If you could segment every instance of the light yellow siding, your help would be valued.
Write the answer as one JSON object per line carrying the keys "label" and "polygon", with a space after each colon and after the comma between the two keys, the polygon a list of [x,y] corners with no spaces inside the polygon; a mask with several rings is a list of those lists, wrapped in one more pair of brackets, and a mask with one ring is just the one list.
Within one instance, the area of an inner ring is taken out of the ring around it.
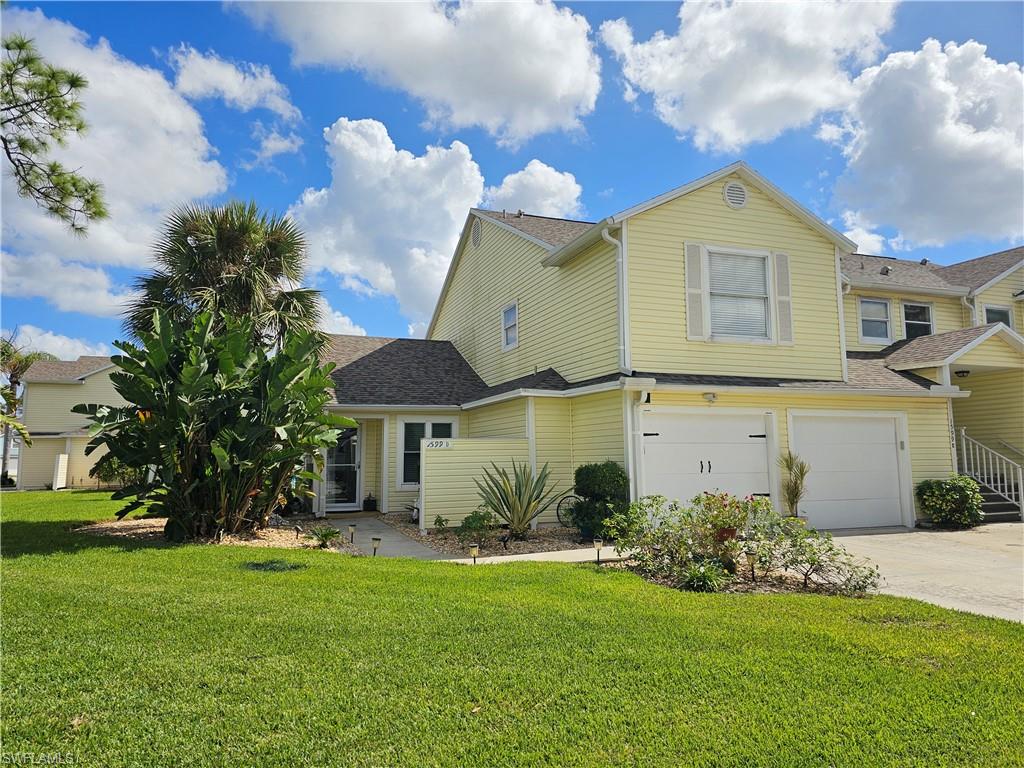
{"label": "light yellow siding", "polygon": [[73,406],[83,403],[91,403],[120,406],[126,403],[114,389],[109,377],[110,370],[87,377],[82,384],[71,383],[53,384],[32,382],[25,384],[24,421],[30,432],[70,431],[90,424],[87,417],[70,412]]}
{"label": "light yellow siding", "polygon": [[958,428],[966,427],[968,435],[1019,462],[1024,454],[1009,453],[999,441],[1006,441],[1019,451],[1024,452],[1024,370],[1012,370],[1000,372],[972,372],[968,379],[959,381],[961,388],[971,391],[971,397],[954,400],[954,423]]}
{"label": "light yellow siding", "polygon": [[[953,471],[951,428],[949,422],[947,400],[938,398],[903,398],[860,396],[823,396],[786,393],[747,393],[719,392],[715,403],[709,406],[698,392],[688,393],[654,392],[651,397],[654,405],[674,405],[707,407],[710,413],[723,408],[761,408],[775,411],[779,452],[788,450],[789,444],[787,417],[789,409],[815,410],[904,412],[907,417],[910,446],[913,484],[925,479],[948,477]],[[804,457],[811,463],[813,473],[813,456]]]}
{"label": "light yellow siding", "polygon": [[[616,261],[613,247],[603,242],[561,268],[543,268],[540,263],[547,251],[483,218],[481,246],[475,247],[468,239],[458,256],[446,297],[441,304],[431,338],[452,341],[476,372],[490,385],[500,383],[551,367],[573,382],[618,370],[618,335]],[[502,352],[501,309],[518,301],[518,347]]]}
{"label": "light yellow siding", "polygon": [[1001,338],[994,336],[958,358],[954,364],[959,367],[982,366],[1011,367],[1024,367],[1024,355]]}
{"label": "light yellow siding", "polygon": [[624,464],[625,449],[624,445],[623,394],[619,389],[577,397],[571,399],[572,439],[572,461],[574,469],[582,464],[612,460]]}
{"label": "light yellow siding", "polygon": [[[574,466],[572,459],[572,434],[571,430],[572,418],[571,408],[572,400],[560,398],[534,398],[534,418],[536,463],[538,471],[547,463],[550,474],[550,484],[560,491],[559,496],[568,493],[573,485]],[[556,519],[554,506],[540,516],[539,522],[552,522]]]}
{"label": "light yellow siding", "polygon": [[468,427],[467,436],[475,438],[484,437],[527,437],[526,398],[520,398],[474,409],[466,412],[466,419]]}
{"label": "light yellow siding", "polygon": [[46,438],[38,437],[33,440],[33,446],[21,446],[18,464],[18,487],[24,489],[42,489],[52,484],[56,457],[65,451],[66,443],[65,438]]}
{"label": "light yellow siding", "polygon": [[867,343],[861,341],[860,333],[859,306],[861,297],[888,300],[890,308],[891,335],[894,341],[906,338],[903,307],[904,302],[930,305],[932,309],[933,334],[944,333],[965,327],[963,312],[963,308],[958,298],[933,297],[918,297],[894,292],[876,291],[864,289],[853,289],[844,296],[844,317],[847,349],[853,351],[874,351],[884,348],[887,344]]}
{"label": "light yellow siding", "polygon": [[461,520],[479,506],[480,502],[475,479],[481,477],[483,468],[489,467],[492,462],[511,471],[512,460],[521,463],[529,461],[529,440],[522,438],[510,438],[476,439],[453,439],[449,448],[428,449],[423,456],[425,485],[421,521],[424,526],[432,527],[437,516],[447,518],[451,526],[458,525]]}
{"label": "light yellow siding", "polygon": [[1009,306],[1011,310],[1013,326],[1018,333],[1024,335],[1024,301],[1014,300],[1014,295],[1024,290],[1024,268],[1021,268],[977,296],[976,303],[978,310],[978,324],[984,324],[984,305]]}
{"label": "light yellow siding", "polygon": [[361,463],[360,470],[362,474],[363,495],[372,494],[379,504],[381,497],[381,453],[382,427],[383,421],[379,419],[371,419],[359,422],[361,444]]}
{"label": "light yellow siding", "polygon": [[89,476],[90,471],[98,460],[106,451],[105,447],[101,447],[88,456],[84,453],[89,441],[89,438],[72,438],[71,443],[71,451],[69,455],[67,474],[66,478],[68,487],[91,487],[95,488],[100,486],[95,479]]}
{"label": "light yellow siding", "polygon": [[[721,190],[730,177],[636,215],[626,223],[632,368],[639,371],[771,376],[842,380],[842,362],[838,343],[839,329],[835,246],[746,181],[748,204],[736,211],[724,203]],[[783,252],[790,256],[794,338],[793,345],[691,341],[686,338],[684,247],[685,242]]]}

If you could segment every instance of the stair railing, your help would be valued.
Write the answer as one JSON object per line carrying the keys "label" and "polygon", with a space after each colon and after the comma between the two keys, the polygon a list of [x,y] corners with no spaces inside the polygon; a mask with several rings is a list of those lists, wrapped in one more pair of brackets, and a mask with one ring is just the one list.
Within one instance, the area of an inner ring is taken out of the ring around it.
{"label": "stair railing", "polygon": [[965,428],[961,426],[960,434],[961,472],[989,488],[995,493],[1017,506],[1023,512],[1022,495],[1024,491],[1024,468],[1019,464],[968,436]]}

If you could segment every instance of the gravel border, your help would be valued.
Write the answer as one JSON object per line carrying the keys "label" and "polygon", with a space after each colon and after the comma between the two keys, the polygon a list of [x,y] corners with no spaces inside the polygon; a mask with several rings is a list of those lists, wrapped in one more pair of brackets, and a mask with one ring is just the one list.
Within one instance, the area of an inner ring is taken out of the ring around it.
{"label": "gravel border", "polygon": [[[526,539],[509,541],[506,548],[501,542],[502,530],[495,530],[480,542],[480,557],[525,554],[543,552],[592,548],[592,541],[580,542],[578,531],[555,524],[540,524],[536,531],[531,531]],[[462,544],[452,530],[441,532],[432,529],[423,534],[406,512],[383,513],[380,518],[383,522],[421,543],[439,552],[464,557],[468,556],[468,545]]]}

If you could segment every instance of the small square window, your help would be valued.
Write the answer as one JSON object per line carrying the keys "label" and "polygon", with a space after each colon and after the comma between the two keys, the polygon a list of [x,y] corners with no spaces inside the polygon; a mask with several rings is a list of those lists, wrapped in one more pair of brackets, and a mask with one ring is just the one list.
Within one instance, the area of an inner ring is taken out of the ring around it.
{"label": "small square window", "polygon": [[450,421],[420,422],[407,421],[401,423],[400,439],[402,448],[402,458],[400,484],[406,486],[419,485],[421,470],[421,441],[425,438],[453,438],[455,431],[454,422]]}
{"label": "small square window", "polygon": [[859,305],[860,309],[861,336],[864,341],[887,343],[891,342],[889,308],[889,302],[884,300],[862,298]]}
{"label": "small square window", "polygon": [[987,324],[1000,322],[1009,327],[1011,326],[1011,312],[1010,307],[985,306],[985,323]]}
{"label": "small square window", "polygon": [[502,311],[502,349],[507,350],[515,348],[518,343],[518,309],[517,302],[506,307]]}
{"label": "small square window", "polygon": [[905,331],[905,338],[910,339],[933,334],[931,306],[926,304],[903,303]]}

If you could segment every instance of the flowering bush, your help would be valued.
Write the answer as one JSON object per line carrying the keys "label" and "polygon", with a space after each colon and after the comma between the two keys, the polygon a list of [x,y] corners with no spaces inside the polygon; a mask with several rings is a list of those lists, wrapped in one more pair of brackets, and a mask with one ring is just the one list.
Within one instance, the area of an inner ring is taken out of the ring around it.
{"label": "flowering bush", "polygon": [[959,527],[974,527],[983,521],[982,500],[978,483],[968,476],[954,475],[947,479],[922,481],[916,487],[915,491],[922,509],[936,525]]}

